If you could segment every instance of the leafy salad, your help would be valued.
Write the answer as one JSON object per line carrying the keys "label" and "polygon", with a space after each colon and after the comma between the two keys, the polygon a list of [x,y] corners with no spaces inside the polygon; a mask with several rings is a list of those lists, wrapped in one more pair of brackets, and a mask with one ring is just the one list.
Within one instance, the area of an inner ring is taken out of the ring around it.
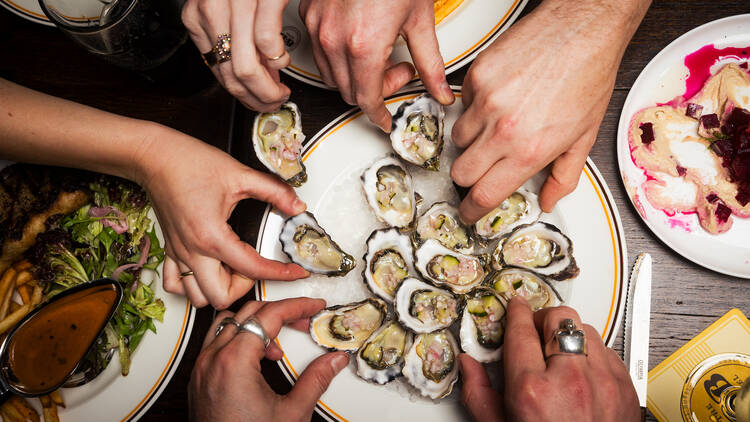
{"label": "leafy salad", "polygon": [[165,253],[156,235],[156,231],[148,214],[151,208],[145,193],[139,186],[124,180],[101,175],[89,185],[92,201],[71,214],[47,222],[49,230],[37,236],[37,242],[28,254],[29,259],[36,264],[38,279],[44,286],[47,299],[73,286],[100,278],[110,277],[122,283],[124,294],[121,304],[100,337],[87,355],[87,374],[98,374],[107,366],[115,350],[118,351],[122,376],[128,375],[132,356],[147,331],[157,332],[154,320],[162,321],[165,310],[164,302],[155,296],[152,285],[141,280],[145,270],[155,271],[165,258]]}

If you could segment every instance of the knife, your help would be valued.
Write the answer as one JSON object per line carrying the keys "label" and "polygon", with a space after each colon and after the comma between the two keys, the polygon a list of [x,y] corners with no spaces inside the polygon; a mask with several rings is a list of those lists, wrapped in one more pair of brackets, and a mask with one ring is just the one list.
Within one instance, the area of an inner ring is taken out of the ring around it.
{"label": "knife", "polygon": [[642,253],[637,258],[633,268],[629,282],[629,289],[625,312],[626,325],[625,327],[624,360],[627,366],[642,408],[646,408],[647,392],[648,370],[649,336],[651,297],[652,259],[648,253]]}

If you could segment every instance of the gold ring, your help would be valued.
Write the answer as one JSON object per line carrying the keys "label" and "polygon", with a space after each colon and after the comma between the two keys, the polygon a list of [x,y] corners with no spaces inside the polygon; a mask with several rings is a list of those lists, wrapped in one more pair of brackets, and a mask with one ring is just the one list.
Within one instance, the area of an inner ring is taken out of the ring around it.
{"label": "gold ring", "polygon": [[180,277],[179,278],[181,279],[185,277],[192,276],[194,275],[194,272],[192,271],[188,271],[180,273]]}
{"label": "gold ring", "polygon": [[287,51],[285,49],[281,54],[275,57],[269,58],[266,59],[269,61],[274,61],[278,60],[283,57],[287,54]]}
{"label": "gold ring", "polygon": [[206,65],[210,67],[216,64],[225,62],[231,59],[231,38],[229,34],[221,34],[217,37],[217,41],[212,50],[206,53],[202,53],[202,57]]}

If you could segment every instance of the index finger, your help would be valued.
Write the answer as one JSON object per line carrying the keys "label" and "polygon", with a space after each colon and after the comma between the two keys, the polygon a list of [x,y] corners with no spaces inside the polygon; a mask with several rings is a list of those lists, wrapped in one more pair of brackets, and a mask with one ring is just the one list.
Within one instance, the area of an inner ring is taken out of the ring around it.
{"label": "index finger", "polygon": [[534,174],[539,170],[519,165],[510,158],[503,158],[496,162],[474,185],[459,207],[460,218],[464,223],[473,224],[500,204]]}
{"label": "index finger", "polygon": [[512,299],[508,306],[506,331],[503,354],[505,376],[508,381],[507,385],[512,385],[522,374],[530,372],[543,372],[546,368],[539,333],[535,327],[533,313],[523,297],[517,296]]}
{"label": "index finger", "polygon": [[370,120],[384,131],[389,132],[391,128],[391,116],[385,106],[383,95],[383,91],[385,72],[385,65],[388,57],[379,57],[379,48],[373,52],[368,52],[362,55],[358,54],[350,58],[351,73],[352,77],[352,89],[355,102],[361,107]]}

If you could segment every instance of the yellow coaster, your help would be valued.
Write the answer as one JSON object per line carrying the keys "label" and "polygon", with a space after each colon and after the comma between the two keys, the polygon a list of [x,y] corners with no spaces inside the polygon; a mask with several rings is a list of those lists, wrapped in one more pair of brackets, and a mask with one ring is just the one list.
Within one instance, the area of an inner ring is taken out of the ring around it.
{"label": "yellow coaster", "polygon": [[685,383],[693,370],[702,362],[714,355],[725,353],[737,353],[750,355],[750,322],[739,309],[733,309],[727,313],[649,372],[647,406],[657,419],[662,422],[678,422],[683,421],[681,410],[681,397]]}

